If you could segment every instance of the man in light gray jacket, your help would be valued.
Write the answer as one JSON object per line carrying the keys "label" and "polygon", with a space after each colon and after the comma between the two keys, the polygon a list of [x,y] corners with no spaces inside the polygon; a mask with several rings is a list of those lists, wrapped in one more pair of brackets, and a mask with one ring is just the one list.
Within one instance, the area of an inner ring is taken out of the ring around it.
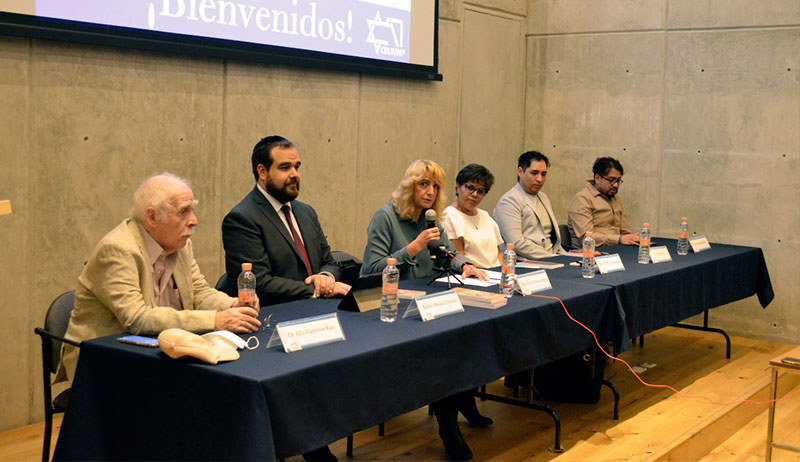
{"label": "man in light gray jacket", "polygon": [[521,257],[531,259],[544,258],[564,253],[561,243],[557,221],[548,197],[541,190],[545,183],[549,161],[545,155],[536,151],[529,151],[520,155],[518,162],[518,183],[502,196],[494,210],[493,216],[500,229],[504,242],[514,244],[516,253]]}

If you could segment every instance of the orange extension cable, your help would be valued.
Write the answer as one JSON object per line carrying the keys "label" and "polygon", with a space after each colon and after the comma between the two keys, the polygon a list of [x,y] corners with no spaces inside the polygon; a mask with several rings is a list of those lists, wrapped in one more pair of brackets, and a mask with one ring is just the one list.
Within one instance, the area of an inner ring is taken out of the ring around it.
{"label": "orange extension cable", "polygon": [[639,382],[648,387],[657,388],[666,388],[681,396],[688,398],[704,400],[716,405],[726,406],[735,404],[744,403],[758,405],[771,404],[769,403],[784,401],[800,394],[800,390],[791,393],[779,399],[762,401],[746,400],[738,400],[727,402],[718,401],[701,395],[690,395],[682,392],[669,385],[657,384],[651,384],[643,380],[633,369],[628,362],[612,355],[607,352],[600,343],[596,335],[592,330],[576,319],[570,314],[562,300],[558,297],[532,294],[527,295],[517,290],[517,292],[524,296],[556,300],[559,301],[568,318],[580,326],[591,334],[600,350],[610,359],[621,362],[626,366]]}

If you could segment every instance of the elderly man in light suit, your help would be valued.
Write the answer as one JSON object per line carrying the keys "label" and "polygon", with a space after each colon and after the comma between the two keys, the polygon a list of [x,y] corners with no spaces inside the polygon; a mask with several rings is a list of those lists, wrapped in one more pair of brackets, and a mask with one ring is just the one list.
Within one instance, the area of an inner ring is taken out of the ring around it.
{"label": "elderly man in light suit", "polygon": [[[239,306],[238,300],[210,287],[201,273],[194,258],[190,238],[197,221],[194,211],[197,202],[187,181],[168,173],[162,173],[146,180],[136,191],[131,215],[100,240],[79,277],[74,306],[65,337],[78,342],[107,335],[125,333],[155,335],[168,328],[178,328],[197,333],[215,330],[227,330],[239,333],[255,332],[260,324],[257,318],[258,307]],[[73,380],[79,352],[77,348],[65,344],[57,381]]]}
{"label": "elderly man in light suit", "polygon": [[549,199],[541,190],[545,183],[549,161],[544,154],[534,151],[527,151],[520,156],[518,162],[518,183],[501,197],[494,210],[493,216],[499,227],[505,243],[513,243],[515,252],[520,256],[529,259],[544,258],[564,253],[558,229],[558,224]]}

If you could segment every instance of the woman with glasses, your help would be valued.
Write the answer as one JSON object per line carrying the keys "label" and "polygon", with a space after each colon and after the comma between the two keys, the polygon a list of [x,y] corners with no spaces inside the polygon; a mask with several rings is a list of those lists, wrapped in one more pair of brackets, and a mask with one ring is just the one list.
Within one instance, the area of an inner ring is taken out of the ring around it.
{"label": "woman with glasses", "polygon": [[443,227],[452,243],[459,252],[467,257],[479,267],[488,268],[500,266],[502,257],[501,252],[502,238],[498,225],[488,213],[478,207],[494,183],[494,177],[490,171],[480,164],[469,164],[460,171],[456,178],[456,201],[445,209],[445,216],[442,222]]}
{"label": "woman with glasses", "polygon": [[[437,240],[449,251],[454,253],[456,258],[451,260],[451,270],[465,278],[472,276],[487,281],[487,275],[459,253],[453,246],[440,226],[428,227],[424,214],[426,210],[435,210],[440,217],[446,200],[443,190],[446,180],[444,171],[437,163],[427,160],[417,160],[410,165],[400,183],[392,194],[392,201],[374,214],[368,228],[368,236],[363,258],[362,275],[381,272],[386,266],[388,257],[396,258],[401,279],[431,277],[434,273],[432,260],[427,246],[430,241]],[[460,411],[472,426],[482,427],[491,424],[492,419],[480,415],[471,391],[463,391],[430,404],[439,424],[439,434],[443,441],[447,454],[451,460],[469,460],[474,456],[463,438],[457,423],[457,416]]]}

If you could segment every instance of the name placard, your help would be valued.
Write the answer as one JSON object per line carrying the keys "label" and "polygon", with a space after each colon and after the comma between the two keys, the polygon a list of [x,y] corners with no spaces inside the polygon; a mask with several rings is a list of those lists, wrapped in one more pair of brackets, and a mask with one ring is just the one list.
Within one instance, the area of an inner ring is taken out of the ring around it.
{"label": "name placard", "polygon": [[454,290],[450,290],[415,298],[402,317],[406,318],[418,312],[423,322],[425,322],[454,314],[463,312],[464,308],[457,294]]}
{"label": "name placard", "polygon": [[330,343],[342,341],[346,339],[336,312],[327,314],[278,323],[276,326],[276,332],[280,339],[286,353],[289,353]]}
{"label": "name placard", "polygon": [[621,271],[625,271],[624,265],[620,258],[619,254],[612,254],[610,255],[606,255],[595,257],[595,261],[598,268],[601,274],[605,274],[613,272]]}
{"label": "name placard", "polygon": [[517,275],[516,280],[518,286],[521,292],[526,295],[550,289],[553,288],[551,284],[545,270],[540,270],[529,273]]}
{"label": "name placard", "polygon": [[692,248],[693,252],[698,253],[707,250],[711,248],[710,244],[705,236],[699,236],[689,239],[689,242]]}
{"label": "name placard", "polygon": [[668,249],[666,246],[656,246],[650,248],[650,257],[651,261],[655,264],[659,263],[672,261],[672,259]]}

